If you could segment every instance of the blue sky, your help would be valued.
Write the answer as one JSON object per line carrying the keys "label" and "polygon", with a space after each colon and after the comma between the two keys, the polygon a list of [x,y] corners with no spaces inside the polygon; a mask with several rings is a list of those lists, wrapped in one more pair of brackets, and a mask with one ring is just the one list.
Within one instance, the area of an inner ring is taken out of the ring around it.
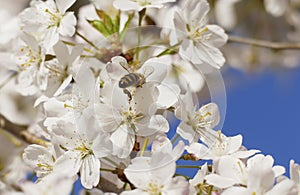
{"label": "blue sky", "polygon": [[300,68],[295,69],[286,69],[268,70],[258,73],[245,73],[231,69],[225,72],[224,77],[227,90],[227,109],[225,122],[223,127],[223,131],[227,135],[235,135],[241,133],[244,138],[243,144],[249,149],[259,149],[265,154],[269,154],[273,156],[276,164],[280,164],[288,168],[290,159],[293,159],[300,164],[300,129],[299,125],[300,119]]}

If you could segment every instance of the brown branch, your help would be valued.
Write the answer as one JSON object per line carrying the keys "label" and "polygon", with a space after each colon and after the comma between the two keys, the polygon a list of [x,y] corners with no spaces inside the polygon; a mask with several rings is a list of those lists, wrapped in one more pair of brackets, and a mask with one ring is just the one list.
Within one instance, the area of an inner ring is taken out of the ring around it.
{"label": "brown branch", "polygon": [[300,49],[300,42],[274,42],[262,40],[249,38],[234,36],[235,35],[230,35],[228,39],[228,42],[252,45],[254,46],[267,48],[280,50],[287,49]]}

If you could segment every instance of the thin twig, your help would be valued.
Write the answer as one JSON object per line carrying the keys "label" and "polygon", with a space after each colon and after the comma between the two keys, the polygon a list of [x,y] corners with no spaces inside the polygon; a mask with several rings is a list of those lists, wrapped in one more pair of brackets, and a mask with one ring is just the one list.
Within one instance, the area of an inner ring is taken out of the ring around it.
{"label": "thin twig", "polygon": [[249,38],[241,37],[230,35],[228,39],[229,42],[233,42],[238,43],[252,45],[254,46],[268,48],[280,50],[287,49],[300,49],[300,42],[275,42],[262,40]]}

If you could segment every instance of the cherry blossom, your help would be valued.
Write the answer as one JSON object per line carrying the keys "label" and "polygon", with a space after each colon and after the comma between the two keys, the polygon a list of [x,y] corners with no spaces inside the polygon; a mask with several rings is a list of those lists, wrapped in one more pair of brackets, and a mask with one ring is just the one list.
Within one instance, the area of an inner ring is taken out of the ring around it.
{"label": "cherry blossom", "polygon": [[181,100],[180,98],[179,104],[175,111],[175,116],[183,121],[180,124],[177,128],[177,132],[180,136],[189,141],[189,143],[198,142],[199,139],[204,140],[209,140],[216,136],[216,132],[211,129],[218,124],[220,119],[218,108],[216,104],[212,103],[203,106],[199,109],[197,108],[197,104],[194,104],[194,100],[190,91],[187,91],[186,94],[182,95]]}
{"label": "cherry blossom", "polygon": [[209,5],[206,0],[189,0],[186,1],[182,10],[175,13],[174,22],[178,39],[182,41],[179,53],[182,57],[187,59],[191,61],[196,64],[206,63],[216,68],[222,67],[225,62],[225,60],[221,52],[218,48],[225,44],[227,40],[227,36],[222,28],[216,25],[207,25],[207,14],[209,10]]}
{"label": "cherry blossom", "polygon": [[75,32],[76,19],[73,12],[66,12],[68,8],[70,8],[75,2],[75,0],[50,0],[45,2],[40,0],[37,1],[32,1],[31,7],[24,10],[20,15],[22,25],[22,29],[26,32],[31,33],[34,35],[42,36],[43,42],[43,46],[48,50],[53,46],[59,41],[59,35],[71,37]]}
{"label": "cherry blossom", "polygon": [[[182,194],[189,194],[189,186],[187,182],[184,178],[179,176],[172,178],[175,172],[176,166],[175,160],[171,154],[161,150],[155,150],[151,157],[137,157],[133,159],[131,164],[125,170],[125,175],[129,180],[137,189],[130,191],[125,191],[120,194],[126,194],[173,194],[177,195]],[[181,142],[173,149],[182,154],[184,144]]]}

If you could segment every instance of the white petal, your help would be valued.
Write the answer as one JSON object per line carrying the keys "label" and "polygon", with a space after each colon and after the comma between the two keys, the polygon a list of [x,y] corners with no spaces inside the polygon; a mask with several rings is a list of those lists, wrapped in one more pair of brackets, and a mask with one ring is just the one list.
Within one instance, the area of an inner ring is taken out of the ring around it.
{"label": "white petal", "polygon": [[209,127],[212,128],[216,126],[219,123],[220,119],[220,115],[218,107],[215,103],[210,103],[203,106],[199,109],[199,111],[204,118],[205,121],[209,121]]}
{"label": "white petal", "polygon": [[54,172],[65,174],[72,176],[78,173],[80,168],[82,164],[82,159],[81,161],[80,153],[71,151],[68,151],[58,158],[55,164],[54,168]]}
{"label": "white petal", "polygon": [[286,171],[284,167],[282,166],[275,166],[271,169],[273,170],[275,175],[273,176],[277,177],[284,174]]}
{"label": "white petal", "polygon": [[237,183],[236,182],[235,180],[231,178],[225,177],[215,174],[211,174],[204,177],[204,178],[208,184],[212,185],[219,188],[227,188],[232,186]]}
{"label": "white petal", "polygon": [[167,74],[167,65],[162,63],[161,64],[161,60],[157,58],[152,58],[148,60],[147,60],[142,67],[138,72],[143,73],[147,73],[147,71],[145,70],[150,69],[146,67],[152,67],[154,71],[149,75],[149,72],[148,75],[144,75],[147,77],[146,80],[148,82],[155,82],[158,84],[159,84],[166,78]]}
{"label": "white petal", "polygon": [[58,28],[56,27],[52,27],[48,29],[43,40],[43,45],[46,50],[47,51],[48,51],[59,41],[59,37]]}
{"label": "white petal", "polygon": [[217,170],[218,172],[221,176],[229,178],[235,181],[235,183],[242,184],[244,184],[244,175],[246,172],[245,166],[243,162],[241,160],[234,158],[230,156],[222,156],[219,161]]}
{"label": "white petal", "polygon": [[158,86],[159,94],[159,96],[157,102],[160,105],[166,108],[168,108],[172,106],[178,101],[180,92],[180,88],[177,86],[179,85],[171,84],[166,85],[164,82],[163,84]]}
{"label": "white petal", "polygon": [[157,183],[162,184],[166,183],[168,179],[172,178],[172,177],[175,173],[176,169],[176,165],[174,157],[170,154],[159,152],[153,154],[151,159],[150,166],[151,169],[150,170],[152,178],[152,179],[156,181]]}
{"label": "white petal", "polygon": [[295,195],[299,194],[296,189],[295,187],[295,183],[292,180],[286,179],[278,183],[269,191],[264,195],[282,195],[286,194],[291,195]]}
{"label": "white petal", "polygon": [[243,138],[241,135],[239,135],[235,136],[226,138],[230,140],[228,140],[229,144],[229,153],[233,153],[235,152],[241,147]]}
{"label": "white petal", "polygon": [[173,159],[176,161],[178,160],[183,153],[185,149],[185,145],[183,141],[181,139],[176,146],[174,148],[172,152]]}
{"label": "white petal", "polygon": [[55,97],[60,95],[67,87],[71,82],[73,77],[71,76],[73,75],[68,75],[68,77],[63,80],[63,82],[56,91],[53,96]]}
{"label": "white petal", "polygon": [[119,157],[120,158],[124,158],[128,157],[132,150],[134,145],[135,140],[135,136],[132,131],[126,126],[128,125],[121,125],[111,136],[110,140],[112,141],[113,145],[113,153]]}
{"label": "white petal", "polygon": [[189,153],[193,154],[199,159],[207,159],[206,156],[210,153],[210,149],[205,146],[205,145],[198,143],[192,143],[191,145],[187,147],[188,154]]}
{"label": "white petal", "polygon": [[233,157],[243,159],[247,158],[255,154],[260,152],[260,150],[249,150],[245,151],[238,151],[230,155]]}
{"label": "white petal", "polygon": [[213,33],[210,40],[209,39],[209,43],[216,47],[220,47],[224,45],[227,42],[228,36],[225,32],[220,26],[214,25],[207,25],[206,27]]}
{"label": "white petal", "polygon": [[178,134],[183,138],[189,141],[189,143],[196,142],[197,142],[199,138],[195,132],[192,128],[192,127],[186,124],[185,122],[181,122],[179,126],[178,126],[176,131],[177,133]]}
{"label": "white petal", "polygon": [[110,154],[111,154],[112,145],[110,141],[108,136],[100,134],[93,140],[93,142],[92,149],[94,154],[97,158],[101,158]]}
{"label": "white petal", "polygon": [[79,93],[83,93],[84,96],[88,99],[90,98],[95,91],[95,79],[94,75],[91,70],[91,69],[83,65],[80,69],[76,76],[74,80],[76,81],[76,86],[78,86]]}
{"label": "white petal", "polygon": [[252,195],[252,193],[249,189],[242,187],[232,187],[230,188],[225,190],[222,194],[223,195]]}
{"label": "white petal", "polygon": [[294,160],[290,160],[290,178],[296,182],[296,183],[300,183],[300,168],[299,164],[295,163]]}
{"label": "white petal", "polygon": [[152,129],[152,134],[154,134],[156,132],[165,133],[169,131],[169,124],[167,120],[163,116],[159,115],[155,115],[151,117],[149,125],[149,128]]}
{"label": "white petal", "polygon": [[68,12],[62,19],[60,22],[59,31],[59,32],[61,35],[70,37],[73,36],[76,30],[76,28],[75,27],[77,22],[74,13]]}
{"label": "white petal", "polygon": [[64,14],[68,8],[69,8],[77,1],[75,0],[56,0],[57,8],[59,9],[60,13]]}
{"label": "white petal", "polygon": [[[195,51],[194,58],[198,58],[202,61],[207,63],[212,66],[219,69],[220,68],[224,65],[225,61],[225,59],[221,51],[217,48],[209,44],[202,42],[196,45]],[[196,64],[199,64],[199,61],[197,60],[192,59],[192,62]]]}
{"label": "white petal", "polygon": [[115,8],[119,9],[123,11],[135,10],[139,11],[142,10],[142,7],[138,5],[139,4],[130,0],[115,0],[113,4]]}
{"label": "white petal", "polygon": [[90,155],[86,157],[83,160],[82,167],[81,165],[80,172],[81,182],[84,187],[88,189],[91,189],[99,183],[100,175],[100,161],[97,159],[96,159],[94,155]]}
{"label": "white petal", "polygon": [[159,135],[161,136],[155,137],[157,138],[153,141],[152,145],[151,150],[152,153],[159,152],[169,153],[172,152],[172,144],[170,140],[165,136]]}
{"label": "white petal", "polygon": [[124,171],[124,173],[130,182],[140,189],[147,189],[149,184],[151,175],[150,176],[149,164],[150,158],[148,157],[138,157],[132,160],[132,164],[127,167]]}
{"label": "white petal", "polygon": [[207,163],[203,164],[205,165],[202,165],[200,170],[198,170],[198,171],[194,177],[193,179],[189,180],[189,183],[194,186],[195,186],[200,183],[203,183],[204,181],[204,177],[207,175],[208,171]]}
{"label": "white petal", "polygon": [[179,176],[172,178],[172,180],[164,185],[164,187],[163,191],[168,195],[180,195],[189,194],[189,184],[186,179],[182,176]]}
{"label": "white petal", "polygon": [[149,193],[145,191],[138,189],[133,189],[135,190],[128,191],[124,191],[119,195],[149,195]]}
{"label": "white petal", "polygon": [[156,101],[158,97],[158,91],[157,87],[154,86],[153,83],[145,83],[142,88],[137,88],[137,89],[134,96],[134,100],[136,104],[135,107],[136,107],[136,111],[137,113],[141,113],[147,115],[153,115],[155,110],[152,109],[152,106]]}
{"label": "white petal", "polygon": [[95,105],[95,110],[97,119],[102,130],[106,132],[112,132],[116,130],[119,126],[122,120],[122,116],[120,115],[119,111],[112,107],[108,105],[104,104],[99,104]]}

